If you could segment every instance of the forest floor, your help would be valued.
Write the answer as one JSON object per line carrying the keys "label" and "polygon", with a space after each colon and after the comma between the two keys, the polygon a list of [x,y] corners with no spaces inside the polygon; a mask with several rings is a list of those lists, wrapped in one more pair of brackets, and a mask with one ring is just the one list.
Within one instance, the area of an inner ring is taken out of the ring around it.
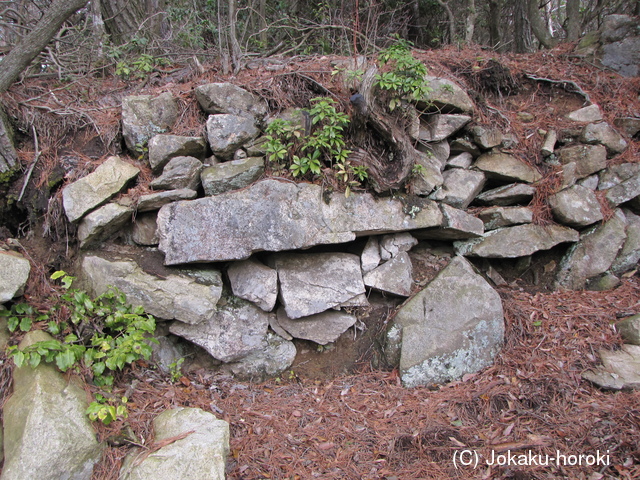
{"label": "forest floor", "polygon": [[[405,480],[457,478],[570,479],[640,478],[640,393],[635,391],[602,391],[580,377],[583,372],[598,365],[598,349],[618,349],[622,341],[611,325],[620,318],[640,312],[640,278],[636,272],[624,279],[620,287],[608,292],[556,292],[517,276],[498,289],[504,305],[506,329],[505,345],[492,367],[447,385],[404,389],[395,370],[376,370],[366,350],[350,358],[348,368],[339,364],[329,372],[309,371],[300,364],[282,377],[258,384],[242,382],[197,367],[175,380],[142,361],[117,379],[114,394],[129,394],[129,419],[96,426],[100,438],[110,445],[94,472],[93,480],[117,479],[122,458],[136,445],[149,454],[160,446],[153,443],[152,419],[164,409],[179,406],[199,407],[229,422],[231,430],[228,478],[234,480],[283,479],[370,479]],[[24,295],[37,303],[47,296],[46,278],[75,254],[70,228],[62,219],[59,188],[51,199],[42,197],[65,162],[82,160],[66,171],[66,182],[81,177],[108,153],[118,153],[119,105],[123,95],[171,91],[181,100],[181,119],[174,135],[200,135],[206,119],[193,100],[192,86],[212,81],[231,81],[266,97],[273,108],[299,105],[326,90],[347,107],[350,91],[331,74],[330,57],[286,59],[277,64],[257,62],[231,79],[209,65],[202,74],[180,69],[137,81],[124,81],[116,77],[79,78],[66,85],[53,80],[27,80],[2,96],[9,114],[22,124],[20,155],[26,171],[35,157],[40,158],[24,200],[31,207],[3,212],[0,239],[15,236],[37,272]],[[606,120],[640,113],[640,79],[623,79],[565,48],[528,55],[502,55],[479,49],[447,49],[417,53],[433,75],[455,78],[472,92],[478,107],[474,121],[515,133],[520,141],[513,152],[537,166],[546,176],[533,203],[538,223],[552,220],[543,200],[557,182],[553,168],[542,163],[538,154],[543,137],[538,130],[571,128],[563,115],[585,105],[585,94],[600,107]],[[492,456],[507,455],[549,454],[549,465],[487,465]],[[565,465],[550,459],[558,455],[599,455],[605,455],[606,465]],[[640,142],[632,141],[628,150],[611,162],[639,161]],[[463,466],[462,452],[478,452],[479,465]],[[144,168],[136,192],[146,193],[151,172]],[[337,362],[331,351],[313,353],[329,366]],[[10,380],[5,362],[0,379],[6,395]],[[17,197],[23,183],[19,180],[8,193]],[[520,121],[522,112],[532,113],[534,121]],[[367,334],[354,332],[353,343]],[[32,132],[37,132],[40,141],[34,143]],[[46,215],[37,212],[48,204]]]}

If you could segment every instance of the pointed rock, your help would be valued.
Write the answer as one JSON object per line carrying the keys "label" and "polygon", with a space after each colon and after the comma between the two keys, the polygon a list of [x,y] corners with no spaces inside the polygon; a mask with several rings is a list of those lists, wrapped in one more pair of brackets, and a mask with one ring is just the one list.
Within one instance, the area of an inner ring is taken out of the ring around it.
{"label": "pointed rock", "polygon": [[433,114],[428,116],[421,122],[419,134],[419,140],[426,142],[438,142],[446,139],[458,131],[471,121],[471,117],[465,115],[443,114]]}
{"label": "pointed rock", "polygon": [[409,256],[406,252],[402,252],[392,258],[364,275],[364,284],[369,287],[382,291],[405,297],[410,296],[413,283],[412,274],[412,265]]}
{"label": "pointed rock", "polygon": [[605,122],[593,123],[587,125],[582,132],[580,139],[583,143],[590,144],[600,144],[605,146],[609,155],[612,156],[623,152],[627,148],[628,144],[610,125]]}
{"label": "pointed rock", "polygon": [[572,121],[583,123],[599,122],[603,119],[602,114],[597,104],[593,104],[574,111],[568,114],[567,118]]}
{"label": "pointed rock", "polygon": [[321,345],[325,345],[334,342],[349,328],[354,325],[357,319],[354,315],[339,311],[327,311],[309,316],[295,319],[289,318],[284,308],[280,307],[277,312],[278,324],[284,329],[293,337],[312,341]]}
{"label": "pointed rock", "polygon": [[515,183],[488,190],[482,193],[475,198],[476,202],[482,205],[508,206],[520,204],[527,204],[532,200],[536,190],[532,186],[520,183]]}
{"label": "pointed rock", "polygon": [[454,82],[445,78],[429,76],[425,76],[425,80],[431,90],[423,101],[418,102],[418,109],[433,108],[442,113],[472,113],[474,110],[474,103],[464,89]]}
{"label": "pointed rock", "polygon": [[278,284],[277,271],[263,264],[255,259],[248,259],[248,260],[232,263],[227,272],[234,295],[249,301],[255,304],[263,310],[269,312],[274,308],[278,293]]}
{"label": "pointed rock", "polygon": [[116,203],[110,203],[97,209],[90,213],[81,220],[78,227],[77,235],[81,248],[87,248],[95,245],[107,239],[122,229],[130,220],[133,212],[132,208],[123,206]]}
{"label": "pointed rock", "polygon": [[415,236],[421,239],[450,240],[459,240],[478,237],[484,233],[484,229],[483,222],[478,218],[463,211],[442,203],[440,206],[444,218],[442,227],[417,231],[413,232]]}
{"label": "pointed rock", "polygon": [[448,204],[456,208],[463,209],[467,208],[468,206],[483,188],[486,180],[484,173],[470,170],[456,169],[445,170],[443,174],[444,181],[441,187],[434,192],[429,198]]}

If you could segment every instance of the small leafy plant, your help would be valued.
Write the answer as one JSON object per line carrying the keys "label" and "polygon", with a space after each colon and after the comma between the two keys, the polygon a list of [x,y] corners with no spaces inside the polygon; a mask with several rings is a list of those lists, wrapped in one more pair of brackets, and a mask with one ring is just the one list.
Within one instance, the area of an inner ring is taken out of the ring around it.
{"label": "small leafy plant", "polygon": [[[34,322],[48,321],[47,330],[52,334],[63,338],[37,342],[21,350],[14,346],[7,347],[7,352],[17,366],[29,365],[35,368],[42,362],[53,363],[63,372],[73,369],[92,378],[95,385],[107,389],[113,384],[115,372],[140,359],[149,359],[152,352],[150,342],[156,340],[145,337],[155,331],[155,319],[150,315],[146,315],[141,307],[133,307],[126,303],[126,295],[112,286],[104,293],[93,299],[85,291],[71,288],[74,278],[61,271],[52,274],[52,279],[60,281],[64,291],[56,300],[56,305],[45,313],[37,312],[28,304],[14,304],[10,310],[0,311],[0,315],[8,317],[8,327],[10,331],[29,331]],[[92,403],[87,413],[94,419],[111,421],[125,412],[124,401],[114,409],[102,402],[104,408],[99,409]]]}
{"label": "small leafy plant", "polygon": [[413,56],[411,50],[412,43],[398,37],[396,42],[379,53],[378,60],[381,66],[390,65],[390,69],[381,73],[376,76],[376,85],[382,90],[391,92],[392,96],[389,102],[389,110],[392,111],[401,104],[402,98],[407,97],[415,101],[423,99],[431,90],[424,78],[427,73],[425,65]]}
{"label": "small leafy plant", "polygon": [[367,178],[366,166],[352,166],[348,160],[351,151],[347,149],[344,137],[344,131],[350,121],[346,114],[337,110],[333,99],[322,97],[318,97],[311,100],[313,106],[308,111],[311,126],[310,133],[306,135],[303,127],[281,119],[274,120],[266,129],[266,152],[268,160],[281,169],[283,162],[294,177],[301,177],[307,174],[320,175],[324,166],[329,165],[334,169],[336,176],[345,186],[345,193],[348,197],[352,187],[357,186]]}

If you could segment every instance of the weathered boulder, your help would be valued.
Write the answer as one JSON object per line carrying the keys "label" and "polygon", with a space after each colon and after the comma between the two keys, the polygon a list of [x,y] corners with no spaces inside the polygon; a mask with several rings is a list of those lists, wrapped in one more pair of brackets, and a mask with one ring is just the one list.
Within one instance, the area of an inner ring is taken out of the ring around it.
{"label": "weathered boulder", "polygon": [[533,211],[527,207],[492,207],[481,211],[477,216],[483,221],[485,230],[493,230],[498,228],[531,223],[533,220]]}
{"label": "weathered boulder", "polygon": [[614,120],[614,126],[620,130],[624,134],[628,137],[633,137],[640,132],[640,117],[619,117]]}
{"label": "weathered boulder", "polygon": [[148,212],[137,215],[132,226],[131,237],[135,244],[145,246],[152,246],[158,244],[157,229],[157,212]]}
{"label": "weathered boulder", "polygon": [[83,280],[96,295],[106,292],[111,284],[126,294],[128,303],[143,306],[146,312],[162,319],[176,319],[186,323],[199,323],[208,321],[216,310],[216,305],[221,296],[222,288],[220,272],[210,269],[218,279],[216,283],[208,285],[200,284],[185,275],[176,275],[170,274],[163,278],[145,273],[133,260],[110,261],[95,255],[86,255],[82,261]]}
{"label": "weathered boulder", "polygon": [[626,236],[627,219],[621,210],[617,210],[614,216],[605,223],[591,228],[581,234],[579,242],[572,246],[561,261],[556,282],[556,287],[574,290],[579,290],[584,288],[588,280],[609,270],[624,243]]}
{"label": "weathered boulder", "polygon": [[600,37],[602,44],[601,61],[603,65],[616,71],[624,76],[631,77],[639,76],[640,70],[640,36],[638,33],[638,23],[637,18],[629,15],[609,15],[605,17]]}
{"label": "weathered boulder", "polygon": [[411,293],[411,288],[413,284],[411,260],[406,252],[402,252],[368,272],[364,274],[363,280],[365,285],[377,290],[390,293],[401,296],[409,296]]}
{"label": "weathered boulder", "polygon": [[569,226],[578,228],[590,225],[603,219],[603,215],[600,208],[600,205],[594,191],[585,187],[578,185],[574,185],[555,194],[549,197],[548,201],[554,216],[558,222]]}
{"label": "weathered boulder", "polygon": [[96,245],[112,236],[118,232],[131,220],[133,209],[116,203],[108,203],[85,216],[80,222],[78,228],[77,235],[81,248],[88,248]]}
{"label": "weathered boulder", "polygon": [[521,183],[514,183],[485,191],[476,197],[475,201],[482,205],[508,206],[520,204],[528,204],[532,199],[536,191],[533,186]]}
{"label": "weathered boulder", "polygon": [[173,157],[166,165],[161,176],[155,179],[150,183],[150,187],[154,189],[164,189],[168,190],[181,189],[186,189],[196,191],[200,185],[200,174],[204,167],[203,163],[199,160],[193,157]]}
{"label": "weathered boulder", "polygon": [[597,104],[594,104],[587,106],[571,112],[566,116],[570,120],[581,123],[587,123],[598,122],[603,119],[600,109]]}
{"label": "weathered boulder", "polygon": [[450,141],[450,154],[466,153],[470,153],[474,158],[480,156],[481,153],[480,150],[476,144],[465,137],[460,137],[454,139]]}
{"label": "weathered boulder", "polygon": [[580,139],[583,143],[590,144],[599,144],[605,146],[609,155],[612,156],[621,153],[626,149],[628,145],[621,135],[617,132],[606,122],[600,122],[598,123],[592,123],[585,126],[581,134]]}
{"label": "weathered boulder", "polygon": [[435,191],[429,198],[448,204],[456,208],[463,209],[467,208],[468,206],[483,188],[486,180],[484,173],[470,170],[458,169],[445,170],[443,174],[444,181],[442,186]]}
{"label": "weathered boulder", "polygon": [[140,196],[137,205],[137,212],[144,212],[158,210],[164,205],[176,201],[193,199],[197,197],[197,193],[195,190],[185,189],[176,189],[174,190],[164,191]]}
{"label": "weathered boulder", "polygon": [[363,273],[369,272],[379,265],[381,261],[380,247],[379,242],[379,238],[380,237],[376,236],[369,237],[361,255],[361,268]]}
{"label": "weathered boulder", "polygon": [[463,257],[454,257],[450,263],[420,292],[399,309],[388,332],[391,354],[401,338],[399,366],[402,383],[408,387],[446,382],[460,378],[465,374],[473,373],[490,365],[502,345],[504,334],[503,312],[500,297],[482,277],[474,272],[473,267]]}
{"label": "weathered boulder", "polygon": [[599,176],[600,180],[598,186],[598,190],[605,190],[610,189],[618,185],[627,180],[640,176],[640,163],[623,163],[625,164],[614,165],[601,172]]}
{"label": "weathered boulder", "polygon": [[156,97],[145,95],[124,97],[122,101],[122,132],[127,148],[134,153],[141,150],[151,138],[170,129],[177,119],[179,111],[177,102],[171,93],[166,92]]}
{"label": "weathered boulder", "polygon": [[600,350],[599,353],[603,365],[593,370],[587,371],[582,374],[583,378],[603,388],[615,390],[632,389],[640,388],[640,346],[625,344],[621,350],[615,351]]}
{"label": "weathered boulder", "polygon": [[141,452],[137,450],[127,455],[120,472],[120,480],[146,480],[150,479],[161,480],[225,480],[226,459],[229,453],[229,426],[227,422],[217,419],[215,415],[196,408],[177,407],[171,410],[166,410],[155,418],[153,422],[156,444],[165,445],[141,459]]}
{"label": "weathered boulder", "polygon": [[295,345],[290,341],[279,335],[268,333],[265,339],[265,346],[261,349],[253,352],[236,362],[229,363],[221,366],[221,370],[229,372],[239,379],[254,381],[262,381],[268,378],[276,376],[284,372],[292,365],[297,353]]}
{"label": "weathered boulder", "polygon": [[266,342],[265,338],[269,324],[269,318],[271,314],[266,313],[251,303],[238,298],[228,297],[218,306],[217,310],[210,314],[208,319],[198,324],[188,324],[180,322],[173,322],[170,327],[170,332],[204,348],[211,356],[223,362],[235,362],[254,352],[264,349]]}
{"label": "weathered boulder", "polygon": [[107,202],[118,193],[133,179],[139,174],[139,169],[128,163],[121,160],[113,155],[104,162],[92,173],[64,187],[62,195],[65,212],[70,222],[76,222],[89,211]]}
{"label": "weathered boulder", "polygon": [[260,157],[253,157],[220,163],[204,169],[201,174],[202,185],[204,189],[205,195],[217,195],[229,191],[244,188],[256,181],[264,174],[264,159]]}
{"label": "weathered boulder", "polygon": [[349,328],[354,325],[357,319],[354,315],[339,311],[327,311],[301,318],[291,319],[286,312],[284,307],[278,308],[277,317],[278,325],[293,337],[312,341],[321,345],[325,345],[335,341]]}
{"label": "weathered boulder", "polygon": [[640,176],[634,176],[609,189],[605,196],[610,205],[616,206],[634,199],[640,196]]}
{"label": "weathered boulder", "polygon": [[346,253],[318,253],[316,254],[279,254],[275,256],[274,261],[280,284],[280,299],[289,318],[295,319],[312,315],[336,307],[365,292],[360,265],[360,260],[358,256]]}
{"label": "weathered boulder", "polygon": [[619,275],[637,267],[640,260],[640,216],[636,215],[628,209],[622,209],[627,222],[626,237],[623,245],[611,266],[611,271],[615,274]]}
{"label": "weathered boulder", "polygon": [[448,240],[458,240],[478,237],[484,233],[484,226],[482,221],[478,218],[463,211],[443,203],[439,205],[443,215],[443,222],[441,227],[416,231],[414,235],[421,239]]}
{"label": "weathered boulder", "polygon": [[265,116],[267,112],[267,106],[265,101],[255,96],[249,92],[237,86],[230,83],[212,83],[199,86],[194,89],[195,96],[201,107],[204,111],[210,114],[230,114],[244,116],[258,117],[260,118]]}
{"label": "weathered boulder", "polygon": [[235,151],[246,143],[258,136],[259,130],[255,125],[253,119],[248,117],[229,114],[217,114],[215,115],[210,115],[206,123],[207,135],[210,147],[213,153],[218,156],[225,159],[231,159]]}
{"label": "weathered boulder", "polygon": [[486,232],[482,237],[473,239],[454,242],[454,247],[459,255],[490,258],[514,258],[528,256],[539,250],[547,250],[558,244],[568,242],[577,242],[579,238],[578,232],[570,228],[556,225],[543,226],[528,224],[497,229]]}
{"label": "weathered boulder", "polygon": [[442,168],[442,164],[438,158],[421,153],[418,157],[414,171],[409,179],[407,187],[409,191],[416,195],[427,195],[443,183],[443,177],[441,173]]}
{"label": "weathered boulder", "polygon": [[392,198],[375,199],[372,195],[355,193],[347,197],[337,192],[327,197],[327,204],[323,199],[321,186],[309,184],[294,184],[270,179],[257,182],[245,189],[187,202],[176,202],[162,207],[158,216],[159,249],[165,253],[165,263],[169,265],[205,261],[224,261],[248,258],[254,252],[292,250],[323,244],[344,243],[364,235],[410,230],[441,225],[442,216],[436,204],[427,200],[406,214],[402,202]]}
{"label": "weathered boulder", "polygon": [[532,183],[537,181],[542,178],[541,174],[533,167],[522,160],[512,155],[504,153],[488,153],[480,156],[474,164],[474,168],[485,172],[488,178],[493,179],[510,182],[519,182]]}
{"label": "weathered boulder", "polygon": [[246,260],[232,263],[229,267],[227,273],[232,290],[234,295],[249,301],[255,304],[263,310],[269,312],[274,308],[278,293],[278,275],[276,270],[269,267],[254,259]]}
{"label": "weathered boulder", "polygon": [[8,302],[14,298],[22,295],[30,273],[30,262],[20,254],[15,252],[0,250],[0,271],[3,273],[0,276],[0,304]]}
{"label": "weathered boulder", "polygon": [[[101,459],[102,448],[96,439],[96,434],[85,412],[88,406],[86,393],[73,379],[69,380],[51,365],[42,363],[35,368],[26,365],[13,371],[14,391],[4,405],[3,411],[4,423],[4,466],[0,479],[5,480],[22,480],[26,479],[55,480],[63,479],[90,480],[94,464]],[[42,331],[31,331],[25,337],[18,348],[22,349],[39,341],[53,340],[51,336]]]}
{"label": "weathered boulder", "polygon": [[425,142],[439,142],[449,137],[461,129],[471,121],[471,117],[466,115],[452,114],[432,114],[421,120],[418,139]]}
{"label": "weathered boulder", "polygon": [[418,102],[418,109],[433,108],[442,113],[472,113],[474,110],[474,103],[464,89],[454,82],[445,78],[429,76],[425,76],[424,80],[429,85],[430,91],[422,101]]}
{"label": "weathered boulder", "polygon": [[193,137],[162,134],[155,136],[149,140],[148,149],[150,166],[154,172],[161,171],[164,167],[172,158],[179,157],[193,157],[203,161],[205,159],[207,146],[204,137]]}
{"label": "weathered boulder", "polygon": [[617,322],[615,326],[616,330],[627,344],[640,345],[640,314],[636,314]]}
{"label": "weathered boulder", "polygon": [[440,167],[441,172],[444,168],[446,162],[450,155],[450,146],[447,140],[443,140],[438,142],[422,143],[418,143],[417,150],[425,154],[432,160],[437,163]]}

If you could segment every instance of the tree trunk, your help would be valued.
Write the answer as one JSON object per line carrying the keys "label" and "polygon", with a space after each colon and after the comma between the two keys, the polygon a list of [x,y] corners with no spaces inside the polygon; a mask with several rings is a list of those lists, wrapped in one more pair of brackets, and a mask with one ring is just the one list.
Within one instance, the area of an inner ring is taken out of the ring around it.
{"label": "tree trunk", "polygon": [[104,23],[107,31],[112,41],[117,44],[124,44],[130,41],[130,39],[140,32],[144,32],[146,36],[160,37],[165,26],[164,7],[165,7],[164,0],[99,0]]}
{"label": "tree trunk", "polygon": [[438,4],[444,9],[447,15],[448,19],[448,24],[450,40],[452,44],[456,41],[457,34],[456,32],[455,17],[448,3],[443,0],[437,0]]}
{"label": "tree trunk", "polygon": [[516,1],[514,11],[514,49],[513,47],[515,53],[526,53],[530,51],[532,42],[529,22],[525,4],[520,1]]}
{"label": "tree trunk", "polygon": [[75,12],[84,6],[88,0],[55,0],[46,11],[43,16],[30,33],[21,39],[4,58],[1,63],[0,76],[0,93],[4,92],[17,80],[20,75],[48,44],[58,31],[64,22]]}
{"label": "tree trunk", "polygon": [[14,170],[18,163],[17,154],[14,147],[12,137],[12,129],[0,103],[0,173],[5,173]]}
{"label": "tree trunk", "polygon": [[540,15],[539,10],[539,0],[527,0],[527,7],[528,17],[533,33],[543,47],[549,49],[555,47],[557,43],[556,39],[553,38],[546,26],[545,21]]}
{"label": "tree trunk", "polygon": [[500,50],[501,37],[500,32],[500,20],[501,22],[499,0],[489,0],[489,10],[488,27],[489,31],[490,45],[492,48]]}
{"label": "tree trunk", "polygon": [[580,18],[580,0],[567,0],[566,7],[566,25],[567,39],[570,43],[579,39],[581,33],[580,28],[581,23]]}
{"label": "tree trunk", "polygon": [[475,5],[475,0],[468,0],[467,14],[465,22],[465,44],[471,44],[473,40],[473,36],[478,15],[478,12]]}
{"label": "tree trunk", "polygon": [[417,44],[420,36],[420,31],[419,4],[419,0],[411,0],[407,5],[409,18],[408,23],[408,39],[415,44]]}

